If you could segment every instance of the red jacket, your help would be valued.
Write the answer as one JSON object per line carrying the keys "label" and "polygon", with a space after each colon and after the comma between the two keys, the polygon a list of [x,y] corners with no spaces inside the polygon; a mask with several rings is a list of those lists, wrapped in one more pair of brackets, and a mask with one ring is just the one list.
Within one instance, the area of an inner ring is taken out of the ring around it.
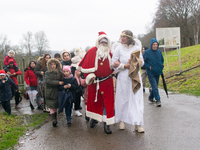
{"label": "red jacket", "polygon": [[[8,72],[12,73],[11,74],[10,78],[14,81],[17,86],[18,84],[17,75],[21,75],[22,73],[19,68],[18,71],[15,71],[16,67],[15,65],[11,68],[10,68],[9,64],[5,69],[6,74]],[[7,61],[9,62],[7,63],[9,63],[14,60],[11,59]],[[13,73],[15,73],[17,74],[12,76]]]}
{"label": "red jacket", "polygon": [[32,86],[37,86],[37,77],[34,73],[34,70],[29,67],[27,67],[25,72],[24,77],[26,84]]}
{"label": "red jacket", "polygon": [[11,57],[7,55],[4,59],[4,61],[3,65],[7,65],[5,66],[9,65],[9,62],[8,62],[11,58],[13,61],[15,66],[17,66],[17,64],[14,57]]}
{"label": "red jacket", "polygon": [[12,68],[7,68],[5,69],[7,74],[8,70],[11,74],[16,73],[16,75],[12,76],[9,77],[14,81],[17,86],[18,84],[17,75],[21,75],[22,73],[18,68],[18,71],[16,72],[14,67]]}

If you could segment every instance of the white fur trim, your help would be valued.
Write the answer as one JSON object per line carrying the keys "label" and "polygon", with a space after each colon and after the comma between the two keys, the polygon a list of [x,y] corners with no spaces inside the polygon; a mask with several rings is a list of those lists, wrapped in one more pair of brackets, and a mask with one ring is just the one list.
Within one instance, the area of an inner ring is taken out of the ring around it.
{"label": "white fur trim", "polygon": [[[76,67],[76,69],[77,69],[84,73],[88,73],[95,72],[98,68],[98,59],[99,61],[98,57],[98,53],[96,52],[95,62],[95,66],[93,68],[85,69],[80,66]],[[110,66],[111,71],[112,69],[112,67],[110,54],[109,53],[108,58]]]}
{"label": "white fur trim", "polygon": [[89,73],[97,71],[95,69],[95,66],[94,68],[84,69],[82,67],[78,66],[77,69],[84,73]]}
{"label": "white fur trim", "polygon": [[96,113],[88,111],[86,111],[86,116],[96,120],[100,122],[102,122],[102,118],[103,119],[102,115],[100,115]]}
{"label": "white fur trim", "polygon": [[77,66],[76,69],[81,71],[81,68],[83,67]]}
{"label": "white fur trim", "polygon": [[5,73],[1,73],[0,76],[3,75],[5,76],[6,74]]}
{"label": "white fur trim", "polygon": [[124,65],[123,63],[119,69],[122,70],[126,69],[124,67]]}
{"label": "white fur trim", "polygon": [[105,116],[104,114],[103,117],[102,121],[105,122],[106,122],[107,118],[106,114]]}
{"label": "white fur trim", "polygon": [[106,124],[109,125],[116,123],[115,122],[115,117],[110,118],[108,119],[107,117]]}
{"label": "white fur trim", "polygon": [[102,38],[106,38],[108,40],[108,44],[109,48],[111,48],[111,44],[110,40],[107,35],[103,34],[102,33],[99,37],[98,35],[98,39],[96,41],[96,47],[99,48],[99,42]]}
{"label": "white fur trim", "polygon": [[105,124],[107,125],[111,125],[115,123],[115,117],[113,117],[108,119],[106,115],[103,115],[102,121],[107,123]]}
{"label": "white fur trim", "polygon": [[93,73],[90,73],[86,78],[86,84],[88,85],[92,84],[93,80],[92,82],[91,79],[97,76]]}

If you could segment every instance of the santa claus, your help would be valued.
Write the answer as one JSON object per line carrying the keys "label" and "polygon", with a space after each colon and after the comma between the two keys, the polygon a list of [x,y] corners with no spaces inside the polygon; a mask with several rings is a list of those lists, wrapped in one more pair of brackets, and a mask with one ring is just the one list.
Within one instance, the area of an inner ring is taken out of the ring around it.
{"label": "santa claus", "polygon": [[92,118],[90,123],[90,127],[93,128],[98,121],[100,122],[104,121],[104,129],[105,133],[110,134],[113,132],[110,129],[110,125],[115,123],[114,112],[114,95],[113,82],[112,75],[113,71],[111,65],[111,58],[112,56],[110,51],[111,45],[110,41],[107,35],[103,32],[99,32],[99,34],[98,38],[96,42],[96,46],[90,49],[79,64],[77,68],[77,69],[82,71],[83,72],[86,79],[86,83],[88,86],[88,94],[87,105],[86,116]]}

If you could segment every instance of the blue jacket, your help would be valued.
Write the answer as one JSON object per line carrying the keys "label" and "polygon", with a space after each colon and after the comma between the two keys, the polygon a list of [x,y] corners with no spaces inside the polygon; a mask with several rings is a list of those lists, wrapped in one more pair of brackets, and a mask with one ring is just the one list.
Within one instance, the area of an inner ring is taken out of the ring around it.
{"label": "blue jacket", "polygon": [[12,100],[12,91],[10,85],[11,85],[16,89],[14,90],[18,89],[18,88],[12,79],[7,77],[7,75],[5,79],[6,81],[4,84],[0,78],[0,99],[1,101],[5,101]]}
{"label": "blue jacket", "polygon": [[[144,60],[144,66],[146,69],[148,75],[158,75],[162,74],[164,60],[161,50],[157,49],[158,50],[154,50],[152,49],[152,45],[155,41],[156,42],[158,43],[158,47],[159,47],[159,43],[158,42],[155,38],[152,38],[150,44],[150,49],[149,49],[145,51],[143,56]],[[150,69],[151,66],[151,71]]]}

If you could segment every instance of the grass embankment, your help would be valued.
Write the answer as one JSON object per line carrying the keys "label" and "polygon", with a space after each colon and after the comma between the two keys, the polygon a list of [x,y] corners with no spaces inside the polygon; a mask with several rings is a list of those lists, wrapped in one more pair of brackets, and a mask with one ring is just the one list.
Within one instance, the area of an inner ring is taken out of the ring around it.
{"label": "grass embankment", "polygon": [[[200,96],[200,67],[198,67],[194,69],[187,72],[185,72],[178,76],[176,76],[166,79],[167,86],[168,89],[172,91],[176,91],[182,93],[190,94],[193,95]],[[196,46],[184,47],[186,48],[181,48],[181,63],[182,71],[186,70],[195,66],[200,65],[200,45],[194,45]],[[179,73],[180,69],[179,68],[179,60],[178,56],[174,57],[167,57],[169,69],[170,74],[168,72],[166,61],[165,62],[165,66],[163,71],[165,76],[165,78],[169,76],[170,75],[174,75],[175,73]],[[177,55],[177,50],[172,50],[174,51],[169,51],[168,50],[167,55]],[[163,52],[163,56],[165,60],[165,56]]]}
{"label": "grass embankment", "polygon": [[[35,127],[40,124],[43,123],[46,118],[48,114],[47,113],[30,115],[15,116],[15,115],[8,116],[7,113],[0,113],[0,150],[9,149],[13,149],[15,144],[17,144],[20,137],[27,131],[31,128]],[[26,120],[26,123],[23,121]]]}

